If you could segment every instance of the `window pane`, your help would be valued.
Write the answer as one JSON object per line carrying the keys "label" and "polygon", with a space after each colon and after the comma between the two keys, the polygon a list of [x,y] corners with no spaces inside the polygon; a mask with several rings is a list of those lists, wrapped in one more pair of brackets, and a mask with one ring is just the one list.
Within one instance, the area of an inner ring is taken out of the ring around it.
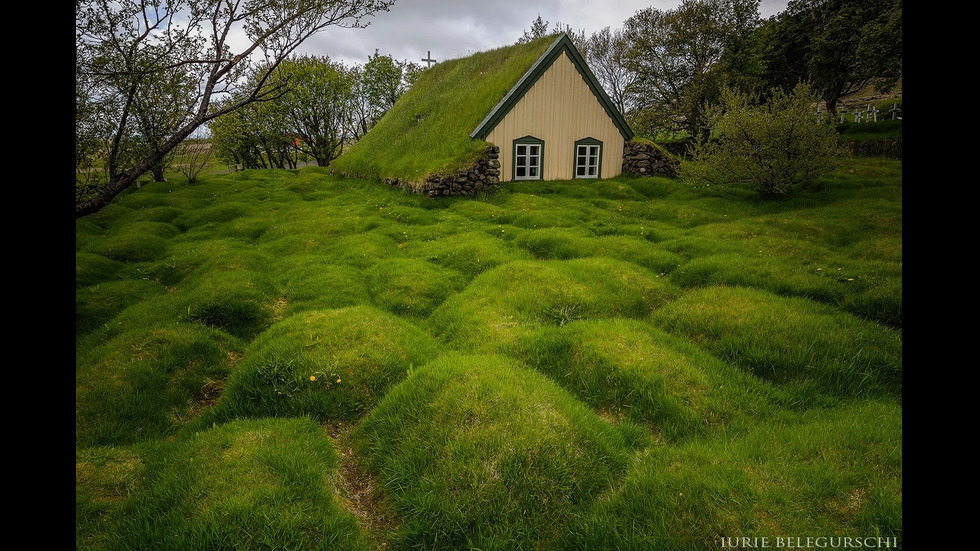
{"label": "window pane", "polygon": [[528,169],[528,176],[532,177],[536,177],[538,174],[538,170],[536,166],[533,166]]}
{"label": "window pane", "polygon": [[523,145],[518,145],[517,148],[517,155],[526,155],[527,151],[527,146]]}
{"label": "window pane", "polygon": [[517,167],[516,170],[516,174],[518,177],[522,177],[526,176],[526,168],[522,167]]}
{"label": "window pane", "polygon": [[576,175],[580,176],[584,176],[586,170],[584,166],[578,166],[576,171]]}
{"label": "window pane", "polygon": [[596,174],[596,167],[594,166],[590,166],[588,169],[588,175],[591,176],[595,176]]}
{"label": "window pane", "polygon": [[590,149],[589,154],[594,156],[598,156],[599,150],[598,146],[591,146]]}

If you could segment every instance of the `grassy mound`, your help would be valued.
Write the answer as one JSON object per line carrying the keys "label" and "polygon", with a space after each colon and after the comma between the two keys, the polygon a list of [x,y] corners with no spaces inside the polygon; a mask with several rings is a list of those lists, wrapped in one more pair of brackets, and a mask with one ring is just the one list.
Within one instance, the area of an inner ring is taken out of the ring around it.
{"label": "grassy mound", "polygon": [[898,328],[902,327],[902,278],[900,266],[877,262],[858,263],[827,260],[823,262],[785,256],[754,255],[741,253],[730,253],[695,258],[670,274],[671,281],[687,287],[718,285],[749,287],[766,290],[776,294],[809,298],[840,307],[856,315]]}
{"label": "grassy mound", "polygon": [[902,204],[901,161],[862,158],[785,201],[764,201],[661,177],[503,185],[494,195],[436,200],[366,180],[336,177],[321,168],[205,175],[194,185],[175,177],[121,193],[106,209],[76,221],[76,548],[90,550],[158,548],[168,543],[187,549],[343,549],[378,548],[718,549],[723,536],[902,536]]}
{"label": "grassy mound", "polygon": [[368,306],[354,306],[340,309],[302,312],[284,319],[264,333],[249,347],[232,376],[211,418],[203,420],[204,425],[212,420],[239,417],[287,416],[311,416],[320,420],[356,420],[382,398],[389,387],[403,378],[410,368],[423,364],[435,356],[437,349],[433,340],[413,325]]}
{"label": "grassy mound", "polygon": [[[893,405],[871,402],[848,405],[838,410],[817,411],[775,424],[765,423],[736,438],[721,437],[673,447],[653,447],[631,471],[622,485],[614,492],[601,497],[579,523],[572,525],[560,549],[643,550],[653,549],[677,551],[742,547],[721,538],[768,537],[770,547],[777,548],[777,537],[789,538],[792,546],[797,537],[842,536],[897,538],[900,544],[902,529],[902,450],[901,409]],[[892,549],[897,541],[889,539]]]}
{"label": "grassy mound", "polygon": [[506,549],[541,548],[553,544],[584,506],[617,478],[628,464],[628,441],[620,431],[598,418],[578,401],[541,375],[504,358],[479,356],[448,356],[420,368],[388,394],[352,435],[402,517],[398,547]]}
{"label": "grassy mound", "polygon": [[220,332],[193,324],[135,328],[121,334],[76,359],[76,446],[122,444],[163,437],[173,432],[195,417],[214,400],[230,368],[231,359],[236,349],[228,337]]}
{"label": "grassy mound", "polygon": [[183,440],[128,448],[92,448],[76,453],[76,547],[112,550],[165,548],[193,550],[214,549],[244,549],[365,550],[373,548],[359,530],[354,516],[341,506],[330,479],[337,476],[337,457],[322,429],[306,419],[232,422]]}
{"label": "grassy mound", "polygon": [[603,317],[644,317],[677,295],[677,289],[654,274],[635,265],[606,258],[586,258],[566,261],[528,262],[512,262],[484,273],[476,278],[462,291],[454,295],[433,312],[426,322],[433,332],[455,345],[481,351],[506,351],[514,345],[519,337],[542,325],[563,325],[576,320]]}
{"label": "grassy mound", "polygon": [[76,335],[81,335],[90,331],[110,320],[116,315],[127,307],[149,299],[150,297],[165,292],[161,286],[153,282],[135,279],[123,279],[93,285],[76,290],[76,302],[75,319]]}
{"label": "grassy mound", "polygon": [[490,269],[515,260],[530,260],[531,256],[521,249],[481,231],[472,231],[441,238],[410,243],[406,248],[406,254],[453,269],[471,278]]}
{"label": "grassy mound", "polygon": [[295,256],[288,267],[284,268],[283,278],[285,282],[284,297],[287,304],[286,315],[308,310],[318,310],[347,307],[371,303],[371,296],[361,271],[351,266],[335,265],[325,261],[320,257],[311,255]]}
{"label": "grassy mound", "polygon": [[900,333],[805,299],[779,297],[762,291],[740,288],[710,287],[693,291],[653,314],[655,323],[669,332],[686,335],[720,358],[742,367],[763,378],[793,389],[798,395],[813,398],[820,394],[839,396],[902,396],[902,341]]}
{"label": "grassy mound", "polygon": [[653,432],[667,439],[685,438],[735,426],[744,427],[774,414],[779,400],[767,385],[642,321],[621,319],[577,321],[561,327],[543,327],[520,341],[517,354],[526,362],[551,378],[607,417],[628,419],[649,424]]}
{"label": "grassy mound", "polygon": [[280,296],[278,288],[265,272],[247,270],[223,271],[213,270],[195,279],[194,284],[175,298],[185,319],[227,331],[231,334],[244,339],[252,339],[272,323]]}
{"label": "grassy mound", "polygon": [[380,263],[365,271],[368,286],[376,305],[397,315],[418,318],[426,317],[431,311],[462,286],[464,280],[462,275],[452,270],[435,265],[419,259],[391,259]]}

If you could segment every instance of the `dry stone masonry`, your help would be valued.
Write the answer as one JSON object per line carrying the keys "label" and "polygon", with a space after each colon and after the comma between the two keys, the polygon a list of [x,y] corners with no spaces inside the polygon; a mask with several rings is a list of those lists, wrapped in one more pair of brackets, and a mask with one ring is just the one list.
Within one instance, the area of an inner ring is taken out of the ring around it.
{"label": "dry stone masonry", "polygon": [[627,141],[624,148],[623,172],[639,176],[664,176],[675,177],[679,174],[680,161],[653,143],[636,141]]}
{"label": "dry stone masonry", "polygon": [[[480,159],[472,165],[453,174],[432,174],[427,177],[423,187],[415,190],[430,197],[472,195],[485,191],[490,191],[500,183],[499,147],[492,145],[487,147]],[[657,175],[674,177],[679,173],[680,161],[656,145],[648,142],[630,142],[625,143],[623,165],[623,172],[634,175],[643,176]],[[395,187],[405,184],[398,179],[386,178],[384,182]]]}
{"label": "dry stone masonry", "polygon": [[430,197],[457,195],[473,195],[483,191],[488,191],[500,183],[499,146],[489,146],[479,160],[469,168],[450,175],[431,175],[427,177],[423,192]]}

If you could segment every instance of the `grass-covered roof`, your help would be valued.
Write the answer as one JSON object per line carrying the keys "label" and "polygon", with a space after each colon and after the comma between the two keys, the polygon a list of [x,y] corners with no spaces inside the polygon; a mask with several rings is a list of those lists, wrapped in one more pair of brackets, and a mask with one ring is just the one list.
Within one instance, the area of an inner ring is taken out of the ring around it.
{"label": "grass-covered roof", "polygon": [[556,40],[554,35],[523,44],[518,44],[439,63],[424,71],[409,91],[405,93],[371,131],[332,164],[335,169],[344,174],[396,179],[419,184],[430,174],[450,173],[476,160],[487,146],[487,142],[471,138],[470,134]]}

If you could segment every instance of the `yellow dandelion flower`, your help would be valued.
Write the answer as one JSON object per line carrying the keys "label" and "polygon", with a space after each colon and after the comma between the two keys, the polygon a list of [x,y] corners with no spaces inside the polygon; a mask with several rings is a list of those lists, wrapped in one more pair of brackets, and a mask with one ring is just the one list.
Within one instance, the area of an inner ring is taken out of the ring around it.
{"label": "yellow dandelion flower", "polygon": [[342,382],[341,381],[341,379],[339,378],[335,381],[338,383]]}
{"label": "yellow dandelion flower", "polygon": [[315,381],[316,379],[316,377],[314,376],[310,376],[310,381]]}

